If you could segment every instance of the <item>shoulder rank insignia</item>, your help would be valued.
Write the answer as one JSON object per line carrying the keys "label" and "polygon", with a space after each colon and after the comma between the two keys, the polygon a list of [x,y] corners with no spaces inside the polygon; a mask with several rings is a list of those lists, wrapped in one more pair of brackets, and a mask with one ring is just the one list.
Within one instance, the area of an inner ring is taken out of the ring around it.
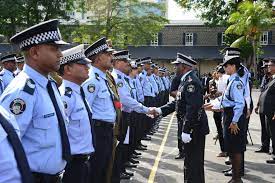
{"label": "shoulder rank insignia", "polygon": [[70,98],[72,95],[72,89],[69,87],[65,87],[65,94],[64,95]]}
{"label": "shoulder rank insignia", "polygon": [[117,74],[118,78],[118,79],[122,79],[121,75]]}
{"label": "shoulder rank insignia", "polygon": [[24,91],[29,94],[32,95],[34,94],[35,88],[35,84],[33,80],[29,78],[30,79],[27,79],[24,87],[23,90]]}
{"label": "shoulder rank insignia", "polygon": [[95,85],[94,84],[90,84],[87,86],[87,90],[91,93],[93,93],[95,90]]}
{"label": "shoulder rank insignia", "polygon": [[95,76],[98,81],[100,80],[100,77],[98,73],[95,73]]}
{"label": "shoulder rank insignia", "polygon": [[195,91],[195,86],[191,84],[187,86],[187,92],[192,93]]}
{"label": "shoulder rank insignia", "polygon": [[235,78],[235,81],[240,81],[240,79],[237,75]]}
{"label": "shoulder rank insignia", "polygon": [[22,114],[25,110],[26,108],[26,104],[24,100],[19,98],[14,99],[12,102],[11,102],[9,107],[11,112],[16,115]]}

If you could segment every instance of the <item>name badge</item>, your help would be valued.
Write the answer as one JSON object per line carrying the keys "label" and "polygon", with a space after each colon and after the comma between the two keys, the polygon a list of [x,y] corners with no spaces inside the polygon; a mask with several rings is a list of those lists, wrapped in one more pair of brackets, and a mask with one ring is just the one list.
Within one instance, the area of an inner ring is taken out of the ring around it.
{"label": "name badge", "polygon": [[56,114],[54,113],[49,113],[51,114],[47,114],[42,117],[47,118],[54,116]]}

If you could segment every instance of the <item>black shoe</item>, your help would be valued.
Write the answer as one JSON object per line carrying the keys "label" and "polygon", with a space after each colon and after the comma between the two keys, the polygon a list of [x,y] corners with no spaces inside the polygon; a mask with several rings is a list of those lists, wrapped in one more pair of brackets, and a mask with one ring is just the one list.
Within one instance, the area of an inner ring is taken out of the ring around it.
{"label": "black shoe", "polygon": [[135,164],[139,164],[139,161],[135,160],[131,158],[129,161],[130,163]]}
{"label": "black shoe", "polygon": [[179,153],[178,156],[175,157],[175,159],[184,159],[184,157],[185,157],[183,153]]}
{"label": "black shoe", "polygon": [[135,151],[132,153],[137,156],[139,156],[143,154]]}
{"label": "black shoe", "polygon": [[144,151],[148,149],[141,146],[138,146],[137,149],[138,150]]}
{"label": "black shoe", "polygon": [[228,169],[222,170],[222,173],[226,173],[227,172],[232,171],[232,168],[230,168]]}
{"label": "black shoe", "polygon": [[225,164],[227,165],[231,165],[231,161],[229,157],[225,160]]}
{"label": "black shoe", "polygon": [[137,159],[139,158],[140,157],[134,154],[132,154],[131,158],[136,159]]}
{"label": "black shoe", "polygon": [[266,163],[271,164],[275,164],[275,159],[273,158],[269,159],[271,160],[266,160]]}
{"label": "black shoe", "polygon": [[133,175],[134,177],[134,173],[125,171],[126,172],[122,172],[125,174],[132,177]]}
{"label": "black shoe", "polygon": [[149,146],[141,144],[142,147],[147,148]]}
{"label": "black shoe", "polygon": [[260,148],[259,149],[254,152],[256,153],[269,153],[269,149],[267,149],[262,147]]}
{"label": "black shoe", "polygon": [[[231,177],[232,175],[232,170],[229,171],[224,173],[225,176],[227,176]],[[244,173],[242,172],[240,172],[240,176],[243,177],[244,175]]]}
{"label": "black shoe", "polygon": [[151,140],[151,137],[147,136],[146,136],[142,138],[142,140],[149,141]]}
{"label": "black shoe", "polygon": [[124,180],[122,179],[127,180],[131,179],[131,176],[128,175],[124,173],[120,173],[120,179]]}
{"label": "black shoe", "polygon": [[126,162],[128,163],[125,163],[125,167],[130,168],[137,168],[137,165],[131,164],[130,162]]}

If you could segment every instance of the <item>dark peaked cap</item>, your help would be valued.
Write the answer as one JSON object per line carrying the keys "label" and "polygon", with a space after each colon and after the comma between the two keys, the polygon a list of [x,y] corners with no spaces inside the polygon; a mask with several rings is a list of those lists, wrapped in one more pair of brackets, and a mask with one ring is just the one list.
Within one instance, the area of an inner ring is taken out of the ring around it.
{"label": "dark peaked cap", "polygon": [[123,51],[118,51],[114,53],[113,54],[113,60],[124,60],[131,61],[130,57],[129,52],[128,50],[121,50]]}
{"label": "dark peaked cap", "polygon": [[10,40],[12,43],[19,44],[20,50],[24,50],[33,46],[41,44],[54,43],[52,44],[60,45],[69,44],[62,40],[60,32],[58,27],[59,23],[60,22],[56,19],[52,19],[54,20],[49,20],[38,24],[31,27],[13,36]]}
{"label": "dark peaked cap", "polygon": [[2,57],[1,56],[1,61],[2,63],[10,61],[12,61],[16,62],[17,58],[16,60],[16,54],[8,54],[10,55],[6,55]]}
{"label": "dark peaked cap", "polygon": [[195,60],[192,59],[192,58],[180,53],[177,53],[177,57],[176,61],[172,62],[172,64],[181,64],[179,63],[184,64],[192,67],[198,64],[197,63]]}
{"label": "dark peaked cap", "polygon": [[100,39],[95,42],[86,49],[84,53],[87,58],[91,57],[103,52],[111,52],[115,50],[113,49],[111,49],[108,45],[106,41],[106,38],[104,37]]}

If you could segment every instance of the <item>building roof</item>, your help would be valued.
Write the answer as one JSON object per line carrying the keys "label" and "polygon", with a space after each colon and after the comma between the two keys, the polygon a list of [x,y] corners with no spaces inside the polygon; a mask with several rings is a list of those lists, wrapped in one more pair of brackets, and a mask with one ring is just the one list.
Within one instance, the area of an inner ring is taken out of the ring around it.
{"label": "building roof", "polygon": [[[225,47],[223,46],[138,46],[140,47],[129,46],[128,48],[133,58],[140,58],[148,56],[155,60],[159,59],[170,60],[176,59],[176,56],[178,52],[199,60],[219,60],[223,59],[223,56],[220,51]],[[263,46],[263,48],[264,54],[259,56],[259,58],[271,57],[275,57],[275,45],[266,45],[268,46]]]}

